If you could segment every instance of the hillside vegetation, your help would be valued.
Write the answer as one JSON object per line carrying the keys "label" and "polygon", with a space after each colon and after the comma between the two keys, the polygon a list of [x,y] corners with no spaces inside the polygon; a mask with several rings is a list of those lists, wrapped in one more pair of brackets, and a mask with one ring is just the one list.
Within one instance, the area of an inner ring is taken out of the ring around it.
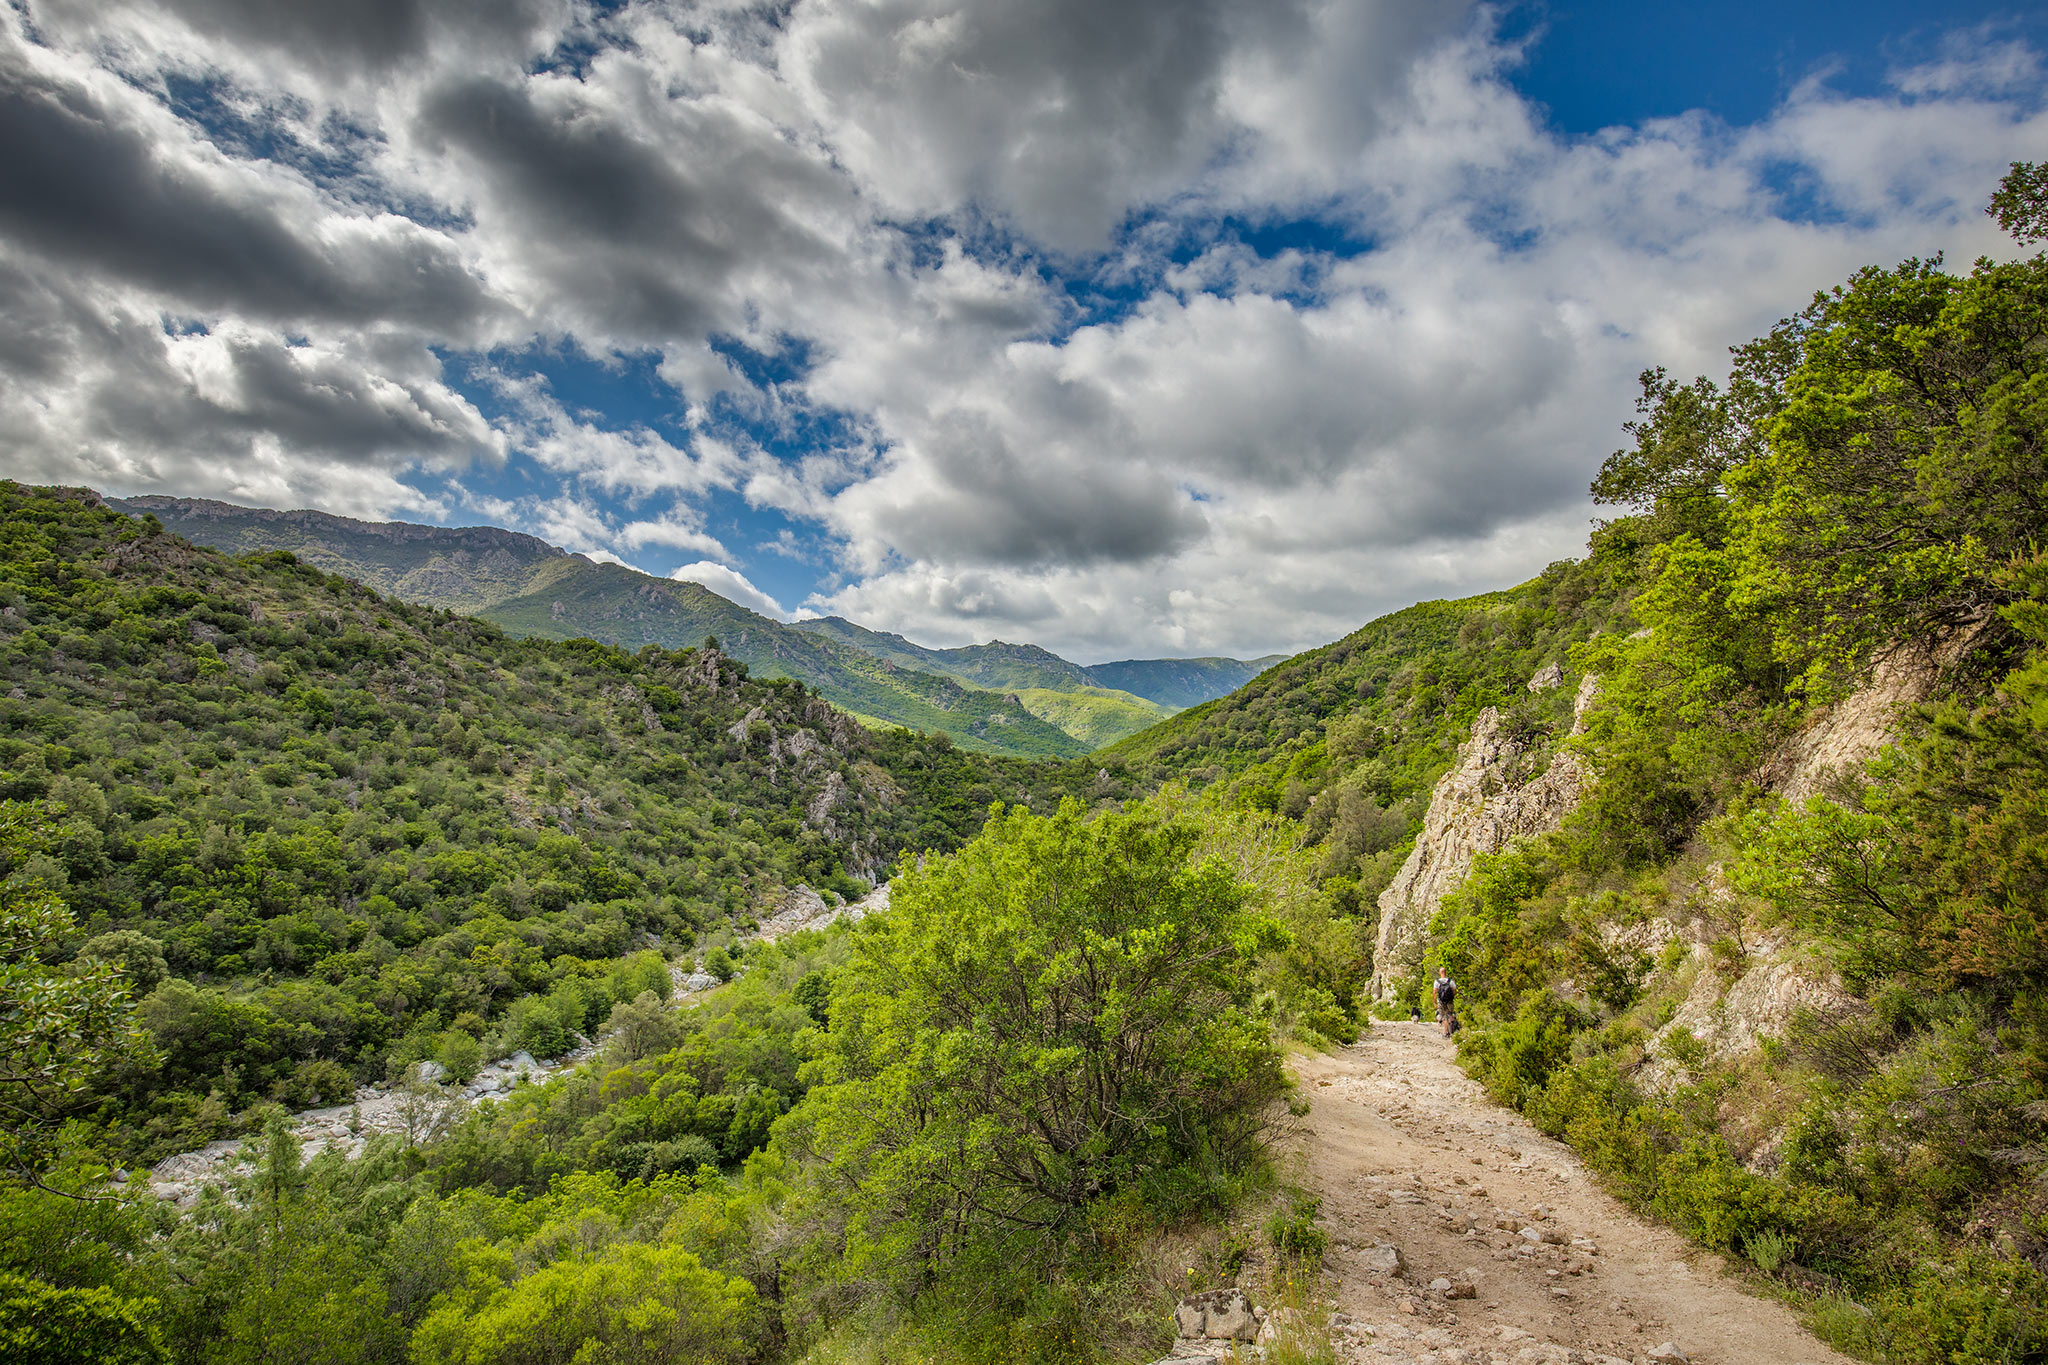
{"label": "hillside vegetation", "polygon": [[90,495],[2,485],[0,505],[0,798],[49,803],[49,825],[17,870],[63,896],[79,925],[62,952],[100,953],[130,966],[162,1064],[113,1077],[100,1112],[135,1154],[159,1154],[243,1127],[259,1101],[332,1102],[414,1060],[523,1048],[548,1056],[646,988],[667,995],[667,966],[626,955],[747,922],[787,885],[857,896],[904,851],[957,846],[996,799],[1051,805],[1061,791],[1111,797],[1123,790],[1089,770],[973,756],[945,741],[865,731],[797,683],[759,680],[722,652],[514,640],[486,623],[396,601],[273,552],[234,560],[108,510]]}
{"label": "hillside vegetation", "polygon": [[[1362,909],[1411,844],[1428,791],[1482,706],[1497,705],[1525,776],[1565,745],[1591,770],[1590,794],[1559,831],[1487,857],[1441,908],[1423,968],[1400,1001],[1428,1007],[1426,980],[1442,963],[1461,984],[1460,1060],[1501,1098],[1571,1143],[1625,1195],[1798,1298],[1825,1336],[1864,1359],[1934,1364],[2048,1359],[2048,802],[2048,498],[2048,260],[2038,256],[1954,273],[1933,260],[1865,270],[1735,353],[1727,383],[1647,372],[1629,446],[1605,462],[1592,491],[1623,514],[1594,533],[1587,556],[1504,595],[1410,608],[1110,750],[1139,773],[1183,773],[1247,803],[1301,816],[1304,839],[1322,849],[1325,893],[1350,888]],[[1898,726],[1896,745],[1790,801],[1778,792],[1808,732],[1836,723],[1851,697],[1852,713]],[[2024,243],[2048,235],[2039,174],[2019,167],[1995,206]],[[1521,681],[1543,664],[1597,683],[1584,734],[1567,732],[1571,686],[1530,695]],[[1893,717],[1876,697],[1925,695]]]}
{"label": "hillside vegetation", "polygon": [[[1810,1296],[1827,1335],[1870,1359],[1927,1362],[2034,1360],[2048,1355],[2048,952],[2048,557],[2048,260],[2038,256],[1954,274],[1932,260],[1864,271],[1737,352],[1727,385],[1647,374],[1633,445],[1606,462],[1593,492],[1632,512],[1597,539],[1594,559],[1637,564],[1636,633],[1602,635],[1575,650],[1575,667],[1599,675],[1602,701],[1579,744],[1597,777],[1590,798],[1558,834],[1486,860],[1440,918],[1436,955],[1464,981],[1474,1020],[1460,1053],[1500,1096],[1572,1141],[1635,1199]],[[1898,745],[1798,803],[1776,796],[1772,776],[1784,743],[1873,679],[1919,678],[1931,699],[1905,713]],[[1764,1018],[1762,1043],[1733,1043],[1727,1030],[1787,981],[1813,983]]]}
{"label": "hillside vegetation", "polygon": [[1110,683],[1038,646],[994,643],[939,651],[832,617],[786,625],[739,606],[695,583],[665,579],[565,552],[533,537],[489,527],[463,528],[364,522],[317,512],[250,509],[202,499],[153,496],[109,501],[122,510],[155,517],[169,530],[234,555],[284,549],[308,563],[408,601],[480,615],[516,634],[554,639],[589,638],[634,649],[650,644],[678,650],[714,637],[758,678],[794,678],[867,723],[948,735],[977,753],[1071,758],[1144,728],[1176,708],[1229,690],[1271,660],[1246,664],[1227,659],[1131,661],[1109,666],[1117,680]]}

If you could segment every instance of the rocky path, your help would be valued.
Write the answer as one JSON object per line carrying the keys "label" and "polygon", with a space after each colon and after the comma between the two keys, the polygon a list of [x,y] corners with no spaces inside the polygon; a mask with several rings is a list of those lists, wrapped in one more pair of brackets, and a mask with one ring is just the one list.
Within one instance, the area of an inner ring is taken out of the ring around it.
{"label": "rocky path", "polygon": [[1746,1292],[1717,1258],[1636,1217],[1602,1191],[1570,1151],[1496,1103],[1454,1065],[1452,1047],[1430,1024],[1377,1022],[1357,1043],[1332,1055],[1298,1057],[1294,1070],[1312,1104],[1301,1153],[1333,1243],[1326,1263],[1336,1282],[1336,1322],[1345,1360],[1376,1365],[1598,1365],[1683,1360],[1712,1364],[1850,1365],[1848,1359],[1817,1340],[1781,1305]]}

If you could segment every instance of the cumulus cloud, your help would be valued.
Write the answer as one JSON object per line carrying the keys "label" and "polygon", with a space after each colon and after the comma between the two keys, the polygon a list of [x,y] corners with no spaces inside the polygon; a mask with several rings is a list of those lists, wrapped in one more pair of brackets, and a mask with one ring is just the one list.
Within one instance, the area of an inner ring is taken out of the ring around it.
{"label": "cumulus cloud", "polygon": [[676,580],[697,583],[733,602],[776,620],[785,622],[793,618],[788,611],[739,572],[723,564],[712,561],[701,561],[682,566],[672,571],[668,577]]}
{"label": "cumulus cloud", "polygon": [[[1719,372],[1726,350],[1859,265],[1944,249],[1956,260],[2004,249],[1980,207],[2005,164],[2048,145],[2040,55],[1988,31],[1957,32],[1878,92],[1847,97],[1816,76],[1752,127],[1696,113],[1574,139],[1555,135],[1507,80],[1518,57],[1475,7],[1308,0],[877,0],[865,4],[390,0],[308,7],[239,0],[43,0],[0,17],[0,309],[0,423],[15,476],[372,515],[474,511],[600,559],[660,565],[781,619],[727,544],[821,566],[806,606],[941,644],[1023,637],[1090,658],[1302,648],[1417,598],[1505,586],[1583,543],[1586,481],[1618,434],[1640,368]],[[549,356],[606,364],[646,358],[666,391],[631,412],[591,411],[549,382]],[[1288,236],[1284,249],[1254,249],[1247,226]]]}

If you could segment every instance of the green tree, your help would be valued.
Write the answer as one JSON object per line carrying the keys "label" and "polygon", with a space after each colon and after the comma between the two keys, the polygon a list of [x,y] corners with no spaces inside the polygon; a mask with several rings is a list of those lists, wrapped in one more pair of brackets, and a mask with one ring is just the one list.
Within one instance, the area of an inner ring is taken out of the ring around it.
{"label": "green tree", "polygon": [[1284,1085],[1268,1024],[1253,1008],[1252,962],[1283,939],[1276,925],[1250,909],[1251,892],[1218,859],[1192,860],[1198,830],[1142,807],[1089,820],[1072,801],[1051,818],[996,808],[979,838],[955,855],[900,869],[889,915],[864,932],[833,996],[819,1082],[791,1125],[827,1162],[826,1182],[852,1206],[849,1265],[883,1263],[915,1275],[979,1239],[1023,1231],[1043,1248],[1073,1229],[1092,1203],[1201,1158],[1230,1168],[1256,1159],[1258,1134]]}
{"label": "green tree", "polygon": [[47,1160],[55,1127],[107,1065],[146,1052],[147,1040],[134,1023],[128,985],[117,964],[89,959],[68,970],[44,960],[59,950],[73,923],[69,908],[23,865],[47,848],[52,817],[48,807],[32,803],[0,802],[0,1162],[29,1177]]}
{"label": "green tree", "polygon": [[173,1306],[182,1355],[220,1365],[248,1365],[284,1360],[309,1365],[343,1365],[391,1358],[399,1342],[388,1313],[388,1292],[363,1238],[353,1231],[333,1189],[312,1181],[287,1118],[278,1113],[251,1147],[252,1165],[236,1180],[232,1199],[211,1195],[177,1229],[169,1249],[182,1290]]}
{"label": "green tree", "polygon": [[168,1358],[149,1319],[155,1307],[154,1301],[125,1299],[104,1288],[59,1288],[21,1275],[0,1271],[0,1357],[16,1365],[162,1365]]}
{"label": "green tree", "polygon": [[696,1254],[676,1246],[628,1243],[610,1245],[593,1255],[572,1255],[505,1283],[515,1273],[510,1257],[494,1250],[476,1251],[467,1284],[447,1296],[422,1322],[412,1340],[413,1359],[420,1365],[717,1365],[753,1359],[761,1336],[761,1316],[751,1284],[706,1268]]}
{"label": "green tree", "polygon": [[2048,163],[2014,162],[1986,210],[2021,245],[2030,245],[2048,238]]}

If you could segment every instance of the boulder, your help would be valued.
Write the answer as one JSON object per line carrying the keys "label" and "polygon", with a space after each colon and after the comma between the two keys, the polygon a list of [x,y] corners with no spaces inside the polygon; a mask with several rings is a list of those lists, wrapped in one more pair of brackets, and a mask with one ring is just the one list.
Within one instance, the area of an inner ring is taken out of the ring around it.
{"label": "boulder", "polygon": [[1392,1277],[1404,1276],[1407,1268],[1404,1256],[1399,1248],[1391,1244],[1381,1244],[1366,1250],[1361,1255],[1369,1274]]}
{"label": "boulder", "polygon": [[1259,1321],[1249,1300],[1241,1289],[1229,1288],[1202,1292],[1182,1299],[1175,1309],[1176,1331],[1183,1340],[1252,1341],[1258,1336]]}

